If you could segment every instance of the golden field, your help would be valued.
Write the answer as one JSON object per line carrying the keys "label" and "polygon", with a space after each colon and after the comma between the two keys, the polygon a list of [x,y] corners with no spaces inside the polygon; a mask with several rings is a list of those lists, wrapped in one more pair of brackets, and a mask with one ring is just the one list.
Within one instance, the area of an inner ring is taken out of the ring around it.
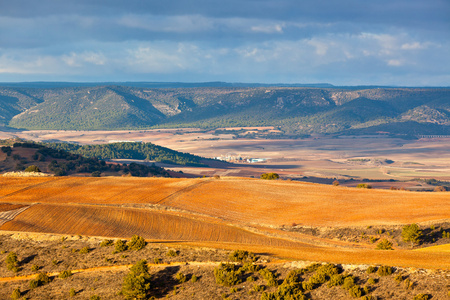
{"label": "golden field", "polygon": [[127,238],[136,233],[150,240],[167,241],[205,247],[233,249],[246,249],[259,253],[267,253],[286,258],[339,263],[362,263],[366,264],[387,263],[404,266],[450,269],[450,258],[447,251],[414,251],[408,250],[376,251],[373,244],[347,242],[310,236],[296,232],[288,232],[282,229],[293,224],[320,228],[359,227],[364,228],[368,226],[442,222],[450,220],[450,193],[435,193],[361,189],[285,181],[271,181],[237,178],[166,179],[158,178],[106,177],[99,178],[83,177],[14,178],[4,176],[0,181],[0,210],[6,203],[15,209],[25,205],[32,205],[10,221],[1,226],[0,230],[71,234]]}

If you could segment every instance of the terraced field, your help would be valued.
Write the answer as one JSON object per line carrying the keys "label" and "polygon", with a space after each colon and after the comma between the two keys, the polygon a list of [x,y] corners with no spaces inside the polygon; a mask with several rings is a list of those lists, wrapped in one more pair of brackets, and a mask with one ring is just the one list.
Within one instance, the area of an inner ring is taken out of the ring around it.
{"label": "terraced field", "polygon": [[359,227],[427,222],[442,222],[450,219],[450,193],[427,193],[381,190],[369,190],[305,183],[234,178],[210,179],[119,178],[115,177],[105,178],[56,177],[52,178],[0,178],[0,210],[11,211],[34,204],[2,225],[0,230],[89,235],[125,238],[137,234],[151,240],[163,240],[202,246],[234,249],[240,248],[298,259],[353,263],[369,263],[394,262],[398,265],[424,267],[450,268],[450,258],[447,251],[412,251],[408,250],[380,251],[372,250],[376,245],[365,243],[354,243],[310,236],[296,232],[282,230],[293,223],[317,228],[338,227]]}

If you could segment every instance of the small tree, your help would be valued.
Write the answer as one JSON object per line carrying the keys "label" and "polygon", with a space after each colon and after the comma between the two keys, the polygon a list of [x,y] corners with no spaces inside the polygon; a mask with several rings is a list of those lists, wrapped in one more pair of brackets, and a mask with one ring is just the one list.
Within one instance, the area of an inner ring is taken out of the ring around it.
{"label": "small tree", "polygon": [[393,243],[386,239],[382,239],[377,245],[376,250],[393,250]]}
{"label": "small tree", "polygon": [[7,257],[5,261],[8,269],[9,270],[14,272],[18,272],[19,271],[18,266],[19,262],[17,256],[18,255],[14,252],[10,252]]}
{"label": "small tree", "polygon": [[127,250],[127,246],[125,242],[125,241],[119,239],[119,240],[116,241],[115,245],[115,249],[113,253],[117,253],[122,252]]}
{"label": "small tree", "polygon": [[11,295],[11,299],[14,300],[18,300],[21,296],[21,292],[19,288],[18,288],[14,289],[14,290]]}
{"label": "small tree", "polygon": [[127,244],[128,249],[135,250],[137,251],[143,249],[146,245],[144,238],[137,235],[133,235],[132,238]]}
{"label": "small tree", "polygon": [[412,224],[410,225],[405,225],[403,228],[401,235],[404,241],[407,242],[411,242],[411,246],[414,244],[419,244],[422,236],[422,232],[417,224]]}
{"label": "small tree", "polygon": [[339,181],[335,180],[334,180],[332,184],[334,185],[332,186],[339,186],[340,185]]}
{"label": "small tree", "polygon": [[127,299],[146,299],[151,287],[150,282],[151,277],[149,273],[146,260],[141,260],[131,267],[130,272],[126,276],[123,283],[121,292],[123,296]]}

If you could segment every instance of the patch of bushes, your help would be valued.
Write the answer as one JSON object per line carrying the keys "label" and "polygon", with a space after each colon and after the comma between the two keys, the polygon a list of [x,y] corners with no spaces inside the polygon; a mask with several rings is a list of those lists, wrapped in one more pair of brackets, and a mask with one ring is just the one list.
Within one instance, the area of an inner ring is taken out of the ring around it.
{"label": "patch of bushes", "polygon": [[393,268],[389,266],[380,266],[377,271],[377,275],[382,276],[387,276],[392,274],[393,272]]}
{"label": "patch of bushes", "polygon": [[260,178],[266,180],[274,180],[279,179],[279,174],[275,173],[265,173],[261,174]]}
{"label": "patch of bushes", "polygon": [[277,286],[278,284],[276,277],[272,271],[270,271],[267,267],[258,271],[259,274],[267,281],[267,285],[270,286]]}
{"label": "patch of bushes", "polygon": [[45,285],[49,283],[50,281],[50,280],[49,276],[45,273],[39,273],[36,277],[35,279],[31,280],[29,284],[31,289],[37,288],[37,287]]}
{"label": "patch of bushes", "polygon": [[343,284],[344,282],[344,276],[341,274],[336,274],[331,276],[329,281],[327,285],[329,286],[327,287],[339,286]]}
{"label": "patch of bushes", "polygon": [[351,296],[355,298],[358,298],[362,296],[362,292],[361,288],[357,285],[353,285],[349,290],[350,297]]}
{"label": "patch of bushes", "polygon": [[393,250],[393,243],[386,239],[382,239],[378,244],[377,243],[376,250]]}
{"label": "patch of bushes", "polygon": [[241,250],[236,250],[231,253],[230,252],[229,259],[231,261],[244,263],[246,261],[255,262],[257,259],[253,253],[247,251]]}
{"label": "patch of bushes", "polygon": [[371,274],[376,272],[377,270],[377,268],[373,266],[369,266],[366,271],[367,274]]}
{"label": "patch of bushes", "polygon": [[242,282],[242,270],[238,269],[236,265],[228,263],[221,263],[220,266],[214,269],[214,274],[217,285],[218,284],[226,286],[233,286]]}
{"label": "patch of bushes", "polygon": [[101,244],[100,242],[100,247],[105,247],[112,246],[114,245],[114,241],[110,239],[104,239],[106,240],[102,240]]}
{"label": "patch of bushes", "polygon": [[169,250],[166,254],[166,256],[171,257],[176,257],[178,254],[176,251],[171,249],[172,250]]}
{"label": "patch of bushes", "polygon": [[413,299],[414,300],[426,300],[430,299],[428,294],[424,294],[420,293],[420,294],[415,295]]}
{"label": "patch of bushes", "polygon": [[356,186],[358,188],[372,189],[372,186],[369,184],[365,183],[361,183]]}
{"label": "patch of bushes", "polygon": [[303,293],[300,287],[296,285],[293,285],[283,284],[278,287],[277,291],[273,292],[274,293],[263,292],[261,299],[262,300],[280,300],[284,299],[301,300],[306,300],[307,298]]}

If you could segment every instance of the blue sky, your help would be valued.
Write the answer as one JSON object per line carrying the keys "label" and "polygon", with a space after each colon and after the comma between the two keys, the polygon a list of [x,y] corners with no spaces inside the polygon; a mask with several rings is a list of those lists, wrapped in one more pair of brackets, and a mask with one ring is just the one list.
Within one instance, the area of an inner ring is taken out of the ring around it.
{"label": "blue sky", "polygon": [[211,81],[281,83],[329,83],[337,85],[361,85],[450,86],[450,0],[287,0],[176,0],[172,1],[116,0],[38,0],[0,0],[0,82],[31,81],[167,81],[200,82]]}

